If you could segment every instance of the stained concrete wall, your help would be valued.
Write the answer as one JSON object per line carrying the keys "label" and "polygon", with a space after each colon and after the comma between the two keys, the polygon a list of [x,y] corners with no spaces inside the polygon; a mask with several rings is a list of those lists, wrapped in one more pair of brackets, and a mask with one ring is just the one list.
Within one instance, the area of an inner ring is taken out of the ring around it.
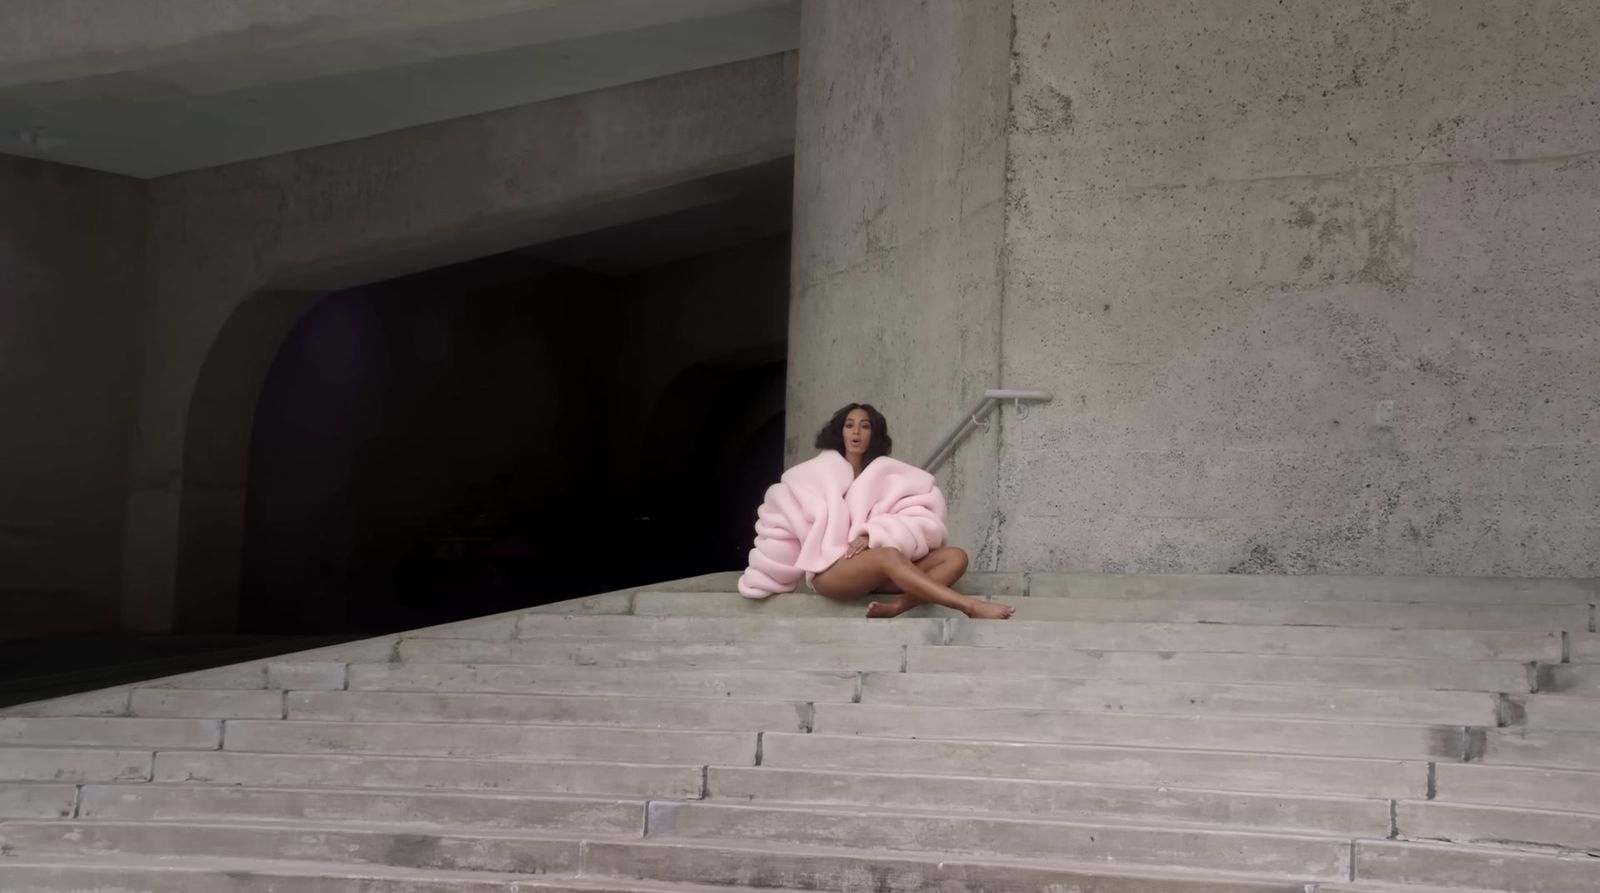
{"label": "stained concrete wall", "polygon": [[1004,307],[1004,377],[1010,385],[1053,389],[1058,399],[1021,425],[1005,425],[1000,490],[1006,513],[1003,566],[1092,570],[1594,575],[1600,572],[1600,49],[1600,7],[1583,0],[1432,2],[1266,2],[1098,3],[1079,0],[1016,0]]}
{"label": "stained concrete wall", "polygon": [[[797,115],[786,462],[809,458],[815,433],[839,406],[855,401],[872,403],[886,413],[899,458],[919,464],[970,402],[1000,382],[999,324],[1010,18],[1008,2],[929,2],[809,0],[802,9]],[[969,441],[940,477],[952,507],[952,537],[975,553],[978,568],[992,566],[997,545],[995,507],[996,437],[980,434]]]}
{"label": "stained concrete wall", "polygon": [[[258,294],[270,304],[280,292],[307,294],[360,284],[550,239],[643,213],[660,213],[696,200],[693,189],[674,191],[680,184],[788,156],[792,152],[794,58],[787,54],[692,72],[346,143],[152,181],[151,260],[155,279],[149,311],[144,321],[131,490],[124,522],[122,624],[135,629],[227,627],[227,611],[178,618],[179,607],[232,597],[237,590],[239,537],[244,509],[243,453],[248,443],[249,387],[235,388],[245,399],[197,404],[194,398],[209,354],[220,361],[242,349],[235,343],[216,351],[226,323]],[[234,373],[240,382],[259,381],[271,351],[261,361]],[[268,337],[281,338],[298,307],[274,316]],[[188,443],[195,428],[204,429],[200,443]]]}
{"label": "stained concrete wall", "polygon": [[0,156],[0,638],[107,629],[114,623],[127,452],[131,436],[136,324],[144,291],[145,188],[143,182],[47,163]]}

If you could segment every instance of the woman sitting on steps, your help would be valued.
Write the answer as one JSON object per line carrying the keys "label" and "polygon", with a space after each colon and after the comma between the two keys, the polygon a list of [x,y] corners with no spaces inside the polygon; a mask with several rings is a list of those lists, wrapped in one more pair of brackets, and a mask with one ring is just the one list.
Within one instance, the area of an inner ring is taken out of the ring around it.
{"label": "woman sitting on steps", "polygon": [[802,572],[819,595],[838,600],[852,600],[874,593],[900,594],[894,602],[870,602],[867,617],[894,617],[921,603],[940,604],[978,619],[1009,619],[1014,608],[965,596],[950,588],[968,568],[964,550],[946,546],[945,501],[931,474],[887,456],[892,445],[885,418],[871,405],[852,403],[838,410],[816,438],[819,455],[790,469],[768,491],[758,513],[756,541],[738,588],[746,597],[761,598],[794,589]]}

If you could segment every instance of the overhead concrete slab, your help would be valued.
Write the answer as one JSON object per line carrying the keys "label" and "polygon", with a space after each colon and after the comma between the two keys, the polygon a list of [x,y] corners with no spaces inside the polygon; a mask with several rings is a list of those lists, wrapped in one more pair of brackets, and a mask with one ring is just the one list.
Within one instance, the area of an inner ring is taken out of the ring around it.
{"label": "overhead concrete slab", "polygon": [[297,3],[167,4],[158,16],[139,5],[25,2],[0,7],[0,152],[146,178],[303,149],[792,50],[798,42],[798,3],[793,0],[516,0]]}

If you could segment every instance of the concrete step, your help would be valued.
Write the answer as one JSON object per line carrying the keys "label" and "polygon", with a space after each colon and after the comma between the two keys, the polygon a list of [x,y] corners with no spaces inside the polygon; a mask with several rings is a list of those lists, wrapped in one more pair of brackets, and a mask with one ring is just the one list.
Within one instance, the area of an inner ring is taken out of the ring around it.
{"label": "concrete step", "polygon": [[33,746],[45,745],[138,748],[182,748],[215,749],[221,742],[221,721],[206,719],[159,719],[108,717],[9,717],[0,717],[0,745]]}
{"label": "concrete step", "polygon": [[122,685],[111,688],[51,698],[45,700],[0,707],[0,716],[127,716],[132,686]]}
{"label": "concrete step", "polygon": [[1600,663],[1576,663],[1566,664],[1552,662],[1540,664],[1538,668],[1538,689],[1541,693],[1562,694],[1589,697],[1600,697]]}
{"label": "concrete step", "polygon": [[1563,651],[1560,632],[1410,629],[1398,630],[1221,624],[1006,621],[956,621],[949,642],[955,645],[1037,649],[1042,648],[1117,651],[1217,652],[1263,655],[1372,657],[1462,661],[1466,660],[1559,661]]}
{"label": "concrete step", "polygon": [[1382,837],[1390,833],[1390,803],[1386,800],[1289,795],[1079,782],[776,768],[769,765],[758,767],[708,767],[707,796],[714,801],[786,803],[820,806],[949,811],[957,813],[1007,813],[1045,818],[1080,819],[1091,817],[1179,824],[1218,825],[1257,830]]}
{"label": "concrete step", "polygon": [[400,691],[539,693],[583,695],[611,694],[795,701],[850,701],[855,697],[860,678],[856,672],[729,669],[653,669],[644,673],[632,668],[550,667],[507,664],[482,664],[381,663],[349,665],[349,690]]}
{"label": "concrete step", "polygon": [[477,618],[431,627],[408,631],[402,634],[402,638],[414,638],[487,639],[504,640],[514,638],[520,615],[513,613]]}
{"label": "concrete step", "polygon": [[1161,623],[1196,623],[1389,629],[1535,631],[1588,630],[1590,609],[1588,605],[1406,603],[1334,601],[1236,600],[1189,598],[1155,599],[1109,598],[1035,598],[1017,601],[1015,619],[1031,621],[1079,621]]}
{"label": "concrete step", "polygon": [[524,723],[627,727],[635,729],[739,730],[810,731],[812,703],[699,698],[641,698],[616,695],[594,696],[479,694],[460,693],[341,691],[341,692],[288,692],[288,718],[292,720]]}
{"label": "concrete step", "polygon": [[762,736],[762,767],[830,770],[846,766],[856,771],[1058,780],[1110,784],[1175,787],[1351,797],[1423,798],[1428,788],[1429,763],[1416,761],[1114,746],[1068,745],[1021,742],[996,742],[767,733]]}
{"label": "concrete step", "polygon": [[129,714],[136,717],[192,718],[209,719],[244,719],[248,718],[275,719],[284,717],[285,695],[284,690],[220,690],[137,688],[130,693]]}
{"label": "concrete step", "polygon": [[385,636],[373,639],[357,641],[327,649],[319,649],[302,658],[298,657],[220,667],[152,681],[139,687],[146,688],[194,689],[211,690],[312,689],[336,690],[344,687],[344,666],[352,661],[380,661],[392,659],[397,637]]}
{"label": "concrete step", "polygon": [[1529,768],[1471,764],[1440,764],[1436,766],[1435,786],[1437,799],[1442,802],[1468,803],[1600,813],[1600,772]]}
{"label": "concrete step", "polygon": [[13,819],[51,819],[72,817],[75,807],[78,790],[74,784],[20,783],[0,783],[0,820]]}
{"label": "concrete step", "polygon": [[764,845],[816,846],[889,851],[905,850],[947,853],[980,858],[1059,859],[1078,862],[1103,862],[1125,866],[1162,865],[1327,879],[1348,878],[1350,843],[1342,838],[1298,836],[1211,829],[1041,820],[1021,817],[957,816],[895,811],[827,809],[763,805],[659,801],[650,803],[648,825],[651,838],[688,839],[712,842],[747,841]]}
{"label": "concrete step", "polygon": [[1243,752],[1368,757],[1407,760],[1459,761],[1468,757],[1476,743],[1474,733],[1465,727],[1409,725],[1227,716],[1081,713],[996,708],[902,706],[863,703],[816,705],[812,729],[820,734],[909,738],[1115,745]]}
{"label": "concrete step", "polygon": [[451,871],[337,863],[186,856],[180,861],[167,856],[75,856],[52,860],[38,857],[0,861],[0,889],[46,893],[173,893],[239,893],[242,889],[277,893],[535,893],[756,893],[754,888],[721,885],[714,887],[621,879]]}
{"label": "concrete step", "polygon": [[1592,732],[1547,729],[1503,728],[1488,731],[1482,757],[1483,763],[1495,765],[1558,768],[1600,771],[1600,748]]}
{"label": "concrete step", "polygon": [[1001,678],[984,674],[924,673],[869,673],[863,681],[861,702],[868,704],[1016,707],[1084,712],[1188,713],[1293,716],[1485,726],[1496,726],[1501,697],[1490,693],[1415,690],[1338,688],[1329,686],[1174,682],[1160,686],[1117,680],[1027,676]]}
{"label": "concrete step", "polygon": [[546,794],[574,794],[636,798],[699,798],[703,792],[703,771],[700,765],[528,759],[521,760],[407,756],[194,752],[164,752],[156,755],[153,774],[156,782],[270,786],[331,786],[417,790],[501,791]]}
{"label": "concrete step", "polygon": [[1305,893],[1305,881],[1277,880],[1230,872],[1210,872],[1196,869],[1168,870],[1152,867],[1131,868],[1103,863],[1073,863],[1065,861],[981,859],[942,853],[884,853],[841,848],[741,845],[694,841],[650,840],[629,842],[593,841],[585,845],[585,871],[596,875],[716,884],[742,884],[751,887],[860,893],[866,891],[1081,891],[1085,893]]}
{"label": "concrete step", "polygon": [[1585,633],[1569,632],[1569,659],[1574,663],[1600,664],[1600,635],[1592,632]]}
{"label": "concrete step", "polygon": [[1544,729],[1555,729],[1600,731],[1600,698],[1551,694],[1540,694],[1511,698],[1513,708],[1520,713],[1520,724],[1531,730]]}
{"label": "concrete step", "polygon": [[891,645],[873,646],[816,644],[660,642],[598,641],[562,639],[533,639],[506,641],[460,639],[405,639],[398,648],[402,662],[451,663],[484,663],[610,667],[686,667],[800,670],[900,670],[905,646]]}
{"label": "concrete step", "polygon": [[1508,661],[1460,661],[1165,652],[1131,652],[1103,650],[1054,650],[948,646],[907,646],[907,670],[912,673],[986,674],[998,679],[1020,675],[1124,680],[1167,684],[1185,682],[1301,684],[1363,688],[1442,689],[1488,692],[1528,692],[1532,684],[1531,664]]}
{"label": "concrete step", "polygon": [[[802,591],[780,594],[764,599],[749,599],[735,592],[682,592],[640,591],[634,597],[633,614],[644,616],[763,618],[838,618],[863,619],[869,600],[890,600],[895,596],[876,596],[848,601],[841,601]],[[963,617],[959,611],[933,605],[920,605],[901,616],[905,619]],[[1008,602],[1021,601],[1012,597]]]}
{"label": "concrete step", "polygon": [[107,748],[30,747],[0,746],[0,782],[34,782],[47,781],[73,783],[100,781],[142,781],[151,778],[153,751]]}
{"label": "concrete step", "polygon": [[1591,893],[1600,888],[1600,861],[1584,855],[1561,855],[1520,851],[1508,848],[1379,841],[1357,841],[1355,849],[1356,879],[1392,883],[1481,888],[1509,893]]}
{"label": "concrete step", "polygon": [[[1437,840],[1463,843],[1536,847],[1554,847],[1600,855],[1600,814],[1593,812],[1578,813],[1550,810],[1448,803],[1433,801],[1399,801],[1395,808],[1395,822],[1400,837],[1415,840]],[[1594,803],[1591,808],[1600,808],[1600,803]]]}
{"label": "concrete step", "polygon": [[464,831],[416,826],[390,827],[353,824],[307,823],[59,821],[55,822],[19,821],[0,824],[0,846],[15,857],[129,854],[151,856],[180,853],[187,857],[279,859],[388,865],[398,867],[533,874],[549,872],[578,873],[583,838],[499,831],[479,828]]}
{"label": "concrete step", "polygon": [[1315,600],[1401,603],[1419,602],[1461,604],[1584,604],[1600,598],[1600,580],[1586,579],[1403,576],[1251,575],[1031,573],[1028,590],[1030,597],[1066,597],[1092,599],[1140,598],[1144,599],[1205,598],[1308,601]]}
{"label": "concrete step", "polygon": [[755,733],[658,730],[580,726],[499,725],[483,723],[404,723],[242,720],[229,722],[225,750],[271,753],[359,753],[420,756],[495,757],[544,760],[647,761],[752,765],[756,747]]}
{"label": "concrete step", "polygon": [[940,644],[946,627],[942,619],[895,618],[891,620],[856,618],[774,617],[596,616],[569,616],[545,614],[522,615],[515,634],[520,638],[573,638],[746,643],[763,642],[856,645]]}
{"label": "concrete step", "polygon": [[215,820],[249,822],[347,822],[391,826],[408,824],[584,834],[628,835],[643,832],[644,801],[499,792],[378,791],[342,788],[255,787],[157,783],[141,785],[88,785],[83,788],[76,816],[81,819],[124,821],[178,821]]}

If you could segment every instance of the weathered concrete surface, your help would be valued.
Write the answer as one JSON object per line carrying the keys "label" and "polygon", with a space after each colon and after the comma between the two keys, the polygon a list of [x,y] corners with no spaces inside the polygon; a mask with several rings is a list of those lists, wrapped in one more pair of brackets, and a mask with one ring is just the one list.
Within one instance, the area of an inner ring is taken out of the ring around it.
{"label": "weathered concrete surface", "polygon": [[1202,823],[1223,817],[1233,826],[1386,837],[1390,824],[1388,803],[1379,800],[1161,788],[1021,779],[781,769],[770,767],[713,767],[708,768],[707,789],[711,801],[745,801],[924,810],[946,812],[1005,813],[1043,817],[1101,817]]}
{"label": "weathered concrete surface", "polygon": [[1398,884],[1424,884],[1439,887],[1473,887],[1510,893],[1589,893],[1600,883],[1600,861],[1585,855],[1529,852],[1520,852],[1502,847],[1482,848],[1387,841],[1357,841],[1355,847],[1356,879]]}
{"label": "weathered concrete surface", "polygon": [[1111,679],[1156,682],[1283,683],[1364,688],[1410,688],[1524,692],[1530,690],[1531,678],[1526,664],[1509,660],[1386,659],[1366,657],[1296,656],[1209,652],[1073,650],[1026,649],[1013,645],[1001,647],[908,647],[907,664],[908,671]]}
{"label": "weathered concrete surface", "polygon": [[1600,67],[1600,8],[1580,0],[1445,4],[1362,0],[1286,5],[1237,0],[1142,5],[1016,0],[1005,250],[1003,373],[1007,386],[1048,388],[1058,396],[1022,425],[1002,425],[1003,566],[1118,571],[1594,575],[1600,567],[1600,402]]}
{"label": "weathered concrete surface", "polygon": [[305,861],[335,861],[383,864],[391,866],[527,873],[576,871],[581,841],[550,839],[501,831],[442,832],[434,829],[399,829],[353,823],[305,827],[265,824],[131,822],[99,821],[76,823],[46,823],[17,821],[0,826],[0,840],[12,853],[78,855],[121,853],[156,855],[182,852],[188,855]]}
{"label": "weathered concrete surface", "polygon": [[147,786],[115,785],[85,785],[79,801],[78,817],[88,819],[180,821],[202,819],[231,820],[296,820],[404,824],[462,825],[509,830],[624,833],[638,829],[645,805],[638,801],[472,792],[321,790],[313,787],[260,790],[237,786],[152,784]]}
{"label": "weathered concrete surface", "polygon": [[401,723],[240,720],[230,721],[225,749],[238,752],[293,753],[357,753],[426,756],[500,757],[525,759],[570,760],[592,759],[625,762],[651,760],[683,763],[697,760],[753,766],[756,741],[755,733],[681,731],[472,723]]}
{"label": "weathered concrete surface", "polygon": [[1240,752],[961,740],[926,740],[808,734],[769,733],[763,736],[763,766],[830,770],[845,765],[859,771],[902,771],[908,764],[927,774],[1017,778],[1343,796],[1420,798],[1426,789],[1427,762]]}
{"label": "weathered concrete surface", "polygon": [[145,183],[53,164],[0,156],[0,639],[107,629],[115,622],[126,457],[132,435],[133,376],[137,344],[133,332],[144,296]]}
{"label": "weathered concrete surface", "polygon": [[1028,596],[1104,599],[1217,599],[1413,603],[1486,604],[1586,604],[1600,599],[1600,579],[1419,576],[1250,575],[1242,574],[1172,574],[1152,575],[1038,572],[1028,574]]}
{"label": "weathered concrete surface", "polygon": [[1526,807],[1533,809],[1588,811],[1600,800],[1600,773],[1552,769],[1440,763],[1436,768],[1435,785],[1438,800],[1447,802]]}
{"label": "weathered concrete surface", "polygon": [[[900,458],[917,463],[984,388],[998,385],[1006,66],[1010,24],[1008,0],[926,4],[817,0],[803,5],[796,132],[795,193],[785,462],[811,457],[814,434],[838,407],[852,401],[872,403],[885,413]],[[994,570],[995,435],[976,435],[940,475],[950,504],[952,540],[970,549],[975,569]]]}
{"label": "weathered concrete surface", "polygon": [[[216,594],[236,592],[248,438],[253,398],[276,343],[306,304],[304,296],[496,252],[624,219],[705,202],[717,192],[707,178],[787,156],[793,149],[794,56],[783,54],[270,158],[151,181],[151,258],[156,280],[145,325],[131,489],[124,521],[123,625],[134,629],[227,628],[233,617],[230,599]],[[241,307],[252,325],[232,324]],[[242,353],[256,358],[243,366],[232,359]]]}
{"label": "weathered concrete surface", "polygon": [[1592,853],[1600,852],[1600,817],[1590,813],[1565,812],[1454,804],[1426,801],[1401,801],[1396,804],[1395,824],[1404,838],[1490,844],[1520,843],[1531,846],[1555,846]]}
{"label": "weathered concrete surface", "polygon": [[1202,871],[1165,873],[1158,867],[1010,860],[938,856],[936,862],[916,854],[883,853],[862,849],[785,846],[774,844],[760,846],[647,840],[643,841],[590,841],[584,848],[584,871],[600,875],[656,880],[749,890],[794,889],[821,891],[853,891],[859,889],[956,891],[975,890],[1080,890],[1098,893],[1303,893],[1305,883]]}
{"label": "weathered concrete surface", "polygon": [[1344,840],[1209,829],[1093,824],[1081,819],[1070,821],[951,815],[890,815],[805,807],[658,802],[650,804],[649,833],[682,840],[757,841],[763,844],[852,847],[872,851],[916,850],[983,856],[1113,863],[1139,863],[1342,879],[1348,876],[1350,847]]}
{"label": "weathered concrete surface", "polygon": [[[595,794],[635,797],[693,798],[700,795],[702,770],[699,766],[603,762],[449,758],[402,756],[310,754],[272,754],[186,751],[159,753],[154,760],[154,780],[160,782],[209,782],[263,786],[301,785],[314,778],[335,778],[343,787],[412,788]],[[142,775],[119,780],[143,780],[151,778],[148,753]]]}

